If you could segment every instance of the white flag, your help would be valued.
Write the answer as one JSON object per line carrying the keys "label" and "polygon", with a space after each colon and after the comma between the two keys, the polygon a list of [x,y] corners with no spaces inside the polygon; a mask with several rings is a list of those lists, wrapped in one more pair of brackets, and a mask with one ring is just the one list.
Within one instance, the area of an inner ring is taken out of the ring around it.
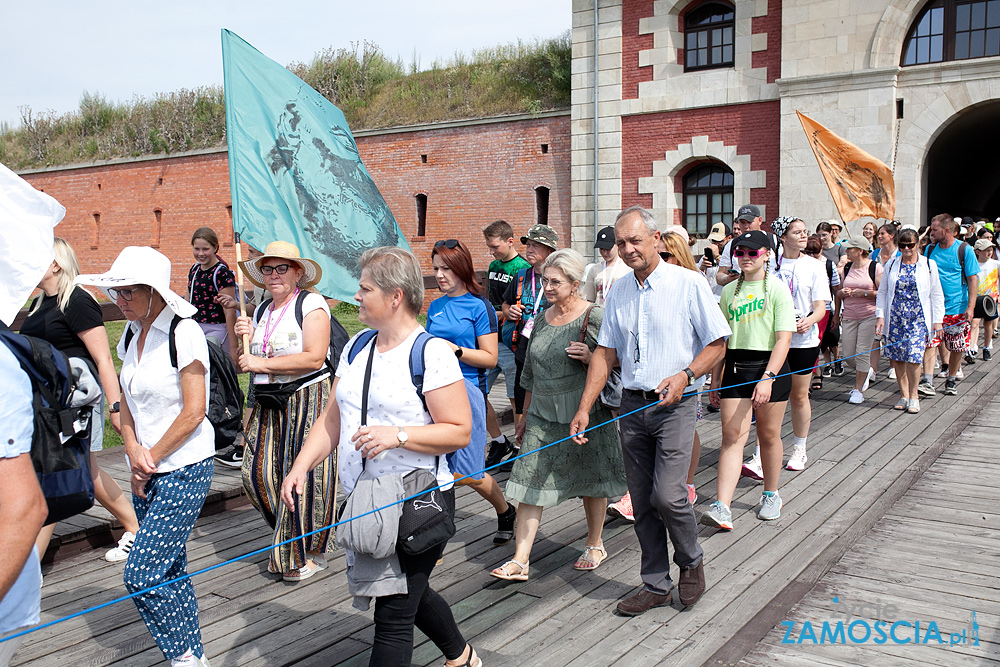
{"label": "white flag", "polygon": [[4,276],[0,284],[0,319],[9,326],[14,319],[44,275],[54,258],[53,244],[54,226],[63,219],[66,209],[51,196],[38,190],[5,166],[0,163],[0,275]]}

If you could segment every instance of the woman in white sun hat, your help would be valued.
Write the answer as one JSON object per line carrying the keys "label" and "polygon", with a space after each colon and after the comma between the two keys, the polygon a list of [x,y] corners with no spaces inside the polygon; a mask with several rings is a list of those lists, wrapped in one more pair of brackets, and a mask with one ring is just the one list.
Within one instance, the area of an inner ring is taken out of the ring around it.
{"label": "woman in white sun hat", "polygon": [[[280,488],[311,428],[326,406],[333,382],[326,360],[329,349],[331,318],[327,302],[319,293],[307,291],[320,280],[323,271],[315,261],[301,257],[297,246],[279,240],[268,244],[262,256],[240,263],[249,281],[268,290],[272,298],[258,305],[252,317],[238,317],[235,329],[236,336],[250,335],[250,350],[239,355],[239,370],[254,373],[255,401],[246,428],[246,447],[242,462],[243,486],[250,501],[274,530],[272,542],[276,545],[334,523],[335,457],[327,457],[309,474],[307,490],[297,498],[298,508],[294,513],[281,503]],[[304,581],[323,568],[331,531],[327,530],[272,549],[268,569],[289,581]]]}
{"label": "woman in white sun hat", "polygon": [[[117,304],[129,322],[116,350],[123,363],[120,376],[123,400],[120,406],[122,436],[131,473],[132,499],[140,526],[125,566],[124,581],[128,590],[133,593],[186,575],[186,542],[199,514],[213,478],[214,428],[205,417],[209,387],[209,359],[206,338],[192,316],[197,309],[170,289],[170,259],[150,247],[125,247],[106,274],[78,276],[75,283],[99,287]],[[197,601],[191,579],[185,578],[133,599],[156,643],[173,667],[195,667],[208,665],[200,635]],[[176,351],[176,363],[171,359],[170,336]]]}

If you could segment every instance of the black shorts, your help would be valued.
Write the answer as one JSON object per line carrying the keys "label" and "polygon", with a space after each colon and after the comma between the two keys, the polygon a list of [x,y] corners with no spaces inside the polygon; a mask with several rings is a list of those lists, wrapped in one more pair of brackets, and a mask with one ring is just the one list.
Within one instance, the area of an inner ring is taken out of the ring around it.
{"label": "black shorts", "polygon": [[820,348],[818,346],[807,348],[790,348],[786,360],[791,372],[797,375],[809,375],[815,368],[819,353]]}
{"label": "black shorts", "polygon": [[821,337],[821,349],[825,351],[830,348],[837,347],[840,342],[840,328],[832,325],[832,318],[829,313],[825,319],[826,323],[826,328]]}
{"label": "black shorts", "polygon": [[[757,382],[762,378],[772,353],[768,351],[729,349],[726,354],[720,399],[751,399]],[[784,402],[788,400],[792,385],[787,359],[775,380],[773,380],[770,403]]]}

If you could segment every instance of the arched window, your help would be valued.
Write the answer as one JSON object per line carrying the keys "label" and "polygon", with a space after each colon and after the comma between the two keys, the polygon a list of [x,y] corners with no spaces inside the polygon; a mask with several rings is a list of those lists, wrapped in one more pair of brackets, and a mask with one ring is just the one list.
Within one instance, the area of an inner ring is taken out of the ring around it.
{"label": "arched window", "polygon": [[912,25],[903,48],[901,65],[906,66],[948,61],[970,59],[1000,55],[1000,0],[977,0],[972,2],[960,0],[934,0],[927,4]]}
{"label": "arched window", "polygon": [[690,235],[701,237],[707,236],[712,225],[720,221],[730,224],[733,213],[733,193],[734,185],[733,172],[728,167],[715,163],[710,163],[694,167],[684,178],[683,192],[684,196],[683,222]]}
{"label": "arched window", "polygon": [[685,71],[732,66],[734,61],[734,34],[735,14],[733,6],[728,4],[710,2],[700,6],[685,15],[684,19],[685,47]]}

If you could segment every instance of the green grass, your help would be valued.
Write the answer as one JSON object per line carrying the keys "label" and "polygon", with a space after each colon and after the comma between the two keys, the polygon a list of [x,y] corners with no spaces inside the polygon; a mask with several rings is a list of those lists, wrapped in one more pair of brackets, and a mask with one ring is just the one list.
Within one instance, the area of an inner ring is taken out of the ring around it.
{"label": "green grass", "polygon": [[[332,313],[352,336],[365,327],[358,319],[358,309],[356,305],[341,302],[332,309]],[[105,322],[104,326],[107,332],[113,360],[116,372],[120,374],[122,363],[116,352],[116,346],[123,333],[126,322],[122,320]],[[121,436],[114,429],[111,424],[110,419],[106,417],[105,424],[104,449],[119,446],[123,444]],[[239,374],[240,385],[245,396],[249,387],[249,374]],[[421,324],[425,323],[425,317],[420,315]]]}
{"label": "green grass", "polygon": [[[430,68],[422,71],[416,59],[409,67],[385,57],[377,45],[365,42],[346,49],[328,48],[315,54],[310,63],[293,63],[287,68],[341,109],[353,131],[566,108],[570,107],[571,41],[568,30],[556,38],[509,44],[475,51],[469,56],[458,53],[446,63],[433,62]],[[110,102],[98,94],[84,93],[77,111],[61,114],[20,106],[21,126],[15,129],[0,122],[0,162],[16,170],[225,146],[225,100],[221,85],[157,94],[150,98],[137,96],[125,103]]]}

